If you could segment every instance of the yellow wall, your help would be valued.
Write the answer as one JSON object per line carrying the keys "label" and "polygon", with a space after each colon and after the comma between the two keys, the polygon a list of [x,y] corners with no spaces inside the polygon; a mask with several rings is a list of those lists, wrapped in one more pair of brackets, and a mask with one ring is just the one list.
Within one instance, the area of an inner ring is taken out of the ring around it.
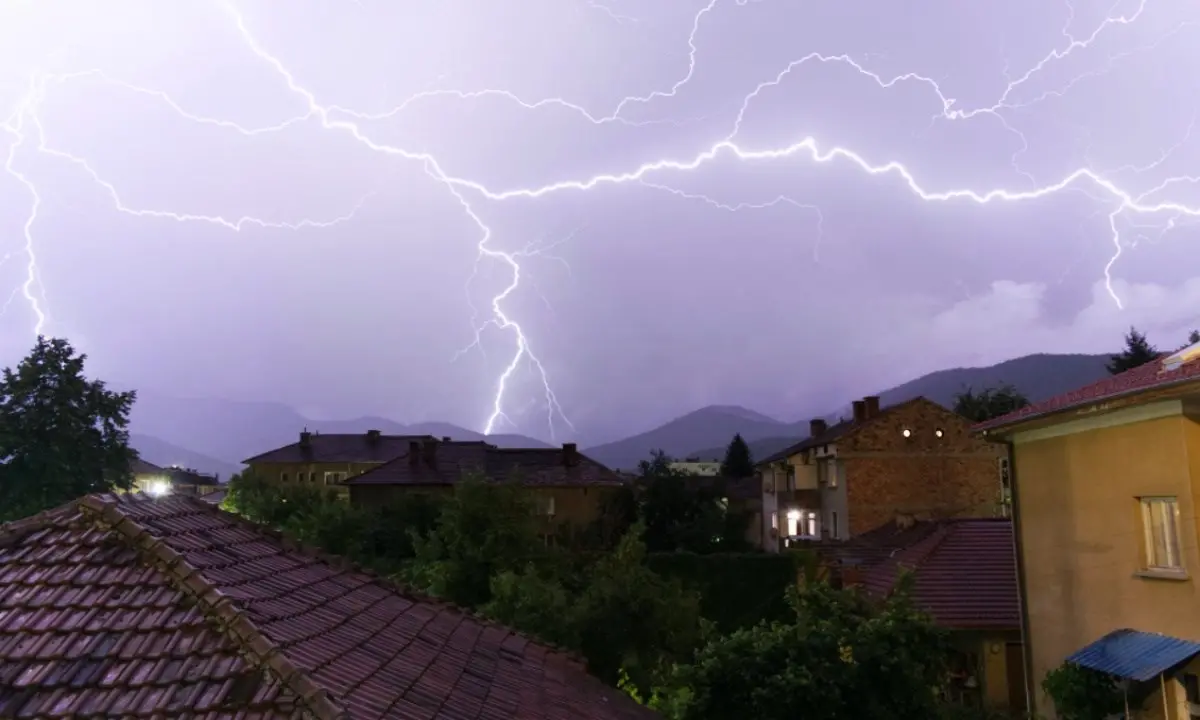
{"label": "yellow wall", "polygon": [[254,463],[250,465],[252,471],[267,480],[279,482],[286,473],[288,483],[295,483],[298,476],[302,473],[308,478],[312,478],[312,473],[317,473],[318,480],[315,484],[306,478],[305,484],[324,485],[324,472],[338,472],[345,473],[348,478],[379,466],[383,463],[365,463],[339,462],[337,463]]}
{"label": "yellow wall", "polygon": [[[1179,401],[1127,409],[1046,429],[1019,433],[1014,437],[1018,511],[1025,579],[1034,700],[1038,710],[1049,712],[1049,702],[1040,689],[1045,672],[1060,665],[1066,656],[1115,629],[1126,628],[1163,633],[1187,639],[1200,639],[1200,597],[1194,577],[1200,570],[1193,486],[1200,477],[1200,425],[1182,415]],[[1180,543],[1187,579],[1169,580],[1141,576],[1143,535],[1137,496],[1170,494],[1178,498],[1181,520]]]}

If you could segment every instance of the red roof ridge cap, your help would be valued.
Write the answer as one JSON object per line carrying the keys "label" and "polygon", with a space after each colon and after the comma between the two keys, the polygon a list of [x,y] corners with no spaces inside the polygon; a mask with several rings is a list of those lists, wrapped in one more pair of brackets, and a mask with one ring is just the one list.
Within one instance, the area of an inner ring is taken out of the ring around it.
{"label": "red roof ridge cap", "polygon": [[244,652],[253,664],[275,676],[283,686],[296,695],[302,706],[318,720],[345,720],[351,716],[333,698],[329,691],[315,682],[286,656],[281,648],[264,635],[250,619],[240,612],[229,598],[205,578],[202,572],[188,563],[184,556],[124,513],[117,501],[93,495],[78,500],[79,509],[99,526],[107,528],[122,537],[137,550],[142,559],[162,572],[175,589],[194,600],[201,612],[210,623]]}

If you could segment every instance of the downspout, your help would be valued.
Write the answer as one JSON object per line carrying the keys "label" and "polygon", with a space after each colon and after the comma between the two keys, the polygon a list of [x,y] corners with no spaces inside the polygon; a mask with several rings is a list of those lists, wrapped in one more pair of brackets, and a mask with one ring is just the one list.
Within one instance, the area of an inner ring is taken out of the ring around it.
{"label": "downspout", "polygon": [[1023,546],[1021,536],[1020,507],[1017,474],[1017,468],[1014,445],[1011,440],[1002,441],[1006,447],[1009,469],[1009,479],[1012,501],[1011,505],[1013,532],[1013,549],[1017,572],[1018,588],[1018,604],[1026,702],[1027,712],[1032,714],[1035,708],[1033,700],[1032,651],[1029,637],[1027,589],[1023,556]]}

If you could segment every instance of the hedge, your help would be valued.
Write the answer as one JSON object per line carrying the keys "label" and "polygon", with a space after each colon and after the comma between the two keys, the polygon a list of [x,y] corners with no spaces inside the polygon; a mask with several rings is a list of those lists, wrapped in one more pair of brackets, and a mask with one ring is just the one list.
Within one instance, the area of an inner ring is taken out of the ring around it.
{"label": "hedge", "polygon": [[678,579],[701,593],[701,615],[715,623],[722,633],[752,626],[762,621],[782,620],[792,613],[785,597],[786,589],[796,584],[804,563],[801,556],[793,553],[713,554],[702,555],[686,552],[654,553],[647,556],[647,562],[654,571],[666,577]]}

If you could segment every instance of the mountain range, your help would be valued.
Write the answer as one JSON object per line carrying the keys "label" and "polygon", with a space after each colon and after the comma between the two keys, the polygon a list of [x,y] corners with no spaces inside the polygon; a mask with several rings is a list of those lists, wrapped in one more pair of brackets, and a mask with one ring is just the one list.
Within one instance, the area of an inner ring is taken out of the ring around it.
{"label": "mountain range", "polygon": [[[361,433],[374,428],[386,434],[430,435],[464,440],[486,440],[501,447],[550,447],[547,443],[524,435],[508,434],[486,436],[449,423],[433,422],[406,424],[379,417],[331,421],[308,419],[290,407],[280,403],[178,398],[161,394],[140,392],[131,415],[131,443],[148,461],[161,465],[176,464],[227,477],[239,468],[243,459],[295,441],[301,429],[325,433]],[[646,432],[614,442],[583,448],[590,457],[615,469],[633,469],[655,449],[680,458],[720,459],[729,440],[738,432],[749,442],[754,457],[764,457],[808,435],[809,417],[788,423],[739,406],[709,406],[685,415]],[[986,367],[949,369],[931,373],[893,388],[864,392],[879,395],[884,406],[923,396],[948,407],[953,405],[955,395],[968,388],[981,389],[1007,383],[1015,386],[1034,403],[1107,376],[1107,355],[1057,355],[1039,354],[1022,357]],[[843,407],[814,412],[813,416],[833,420],[849,413],[849,399]]]}

